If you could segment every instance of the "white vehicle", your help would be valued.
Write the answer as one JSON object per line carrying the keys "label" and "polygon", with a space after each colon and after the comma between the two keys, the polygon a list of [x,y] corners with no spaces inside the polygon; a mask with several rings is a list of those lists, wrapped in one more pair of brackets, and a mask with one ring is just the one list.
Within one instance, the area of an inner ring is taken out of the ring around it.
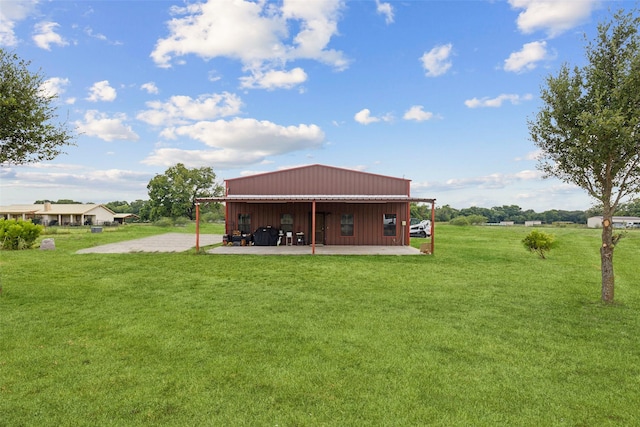
{"label": "white vehicle", "polygon": [[424,238],[430,236],[431,232],[431,222],[428,220],[422,220],[421,222],[414,224],[410,225],[410,237],[422,237]]}

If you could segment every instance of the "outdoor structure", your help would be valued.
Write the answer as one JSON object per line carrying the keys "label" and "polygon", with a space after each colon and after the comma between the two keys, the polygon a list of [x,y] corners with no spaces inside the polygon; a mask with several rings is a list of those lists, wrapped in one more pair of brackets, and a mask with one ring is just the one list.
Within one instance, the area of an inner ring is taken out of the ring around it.
{"label": "outdoor structure", "polygon": [[120,224],[124,224],[126,223],[128,219],[134,220],[138,220],[139,216],[135,214],[131,213],[117,213],[115,214],[114,215],[114,222],[116,222]]}
{"label": "outdoor structure", "polygon": [[[640,228],[640,217],[622,216],[614,216],[612,218],[613,228]],[[595,216],[587,219],[587,226],[590,228],[602,228],[603,216]]]}
{"label": "outdoor structure", "polygon": [[410,202],[430,202],[432,210],[431,252],[433,252],[434,199],[412,198],[410,194],[410,180],[315,164],[313,165],[225,180],[225,197],[196,199],[196,203],[221,202],[225,203],[226,235],[235,236],[244,243],[253,238],[252,242],[262,244],[301,244],[312,245],[314,254],[316,245],[410,245]]}
{"label": "outdoor structure", "polygon": [[0,216],[6,219],[14,219],[31,220],[46,226],[61,225],[99,225],[114,222],[114,212],[102,205],[94,204],[59,204],[45,203],[43,204],[21,205],[0,206]]}
{"label": "outdoor structure", "polygon": [[524,227],[530,227],[542,225],[542,221],[538,220],[531,220],[529,221],[525,221],[524,225],[526,226]]}

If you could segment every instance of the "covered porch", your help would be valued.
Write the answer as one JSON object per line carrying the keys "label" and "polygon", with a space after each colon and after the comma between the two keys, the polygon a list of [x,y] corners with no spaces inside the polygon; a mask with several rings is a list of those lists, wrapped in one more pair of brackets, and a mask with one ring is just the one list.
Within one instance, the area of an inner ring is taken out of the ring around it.
{"label": "covered porch", "polygon": [[[199,250],[199,229],[200,203],[225,203],[225,227],[228,234],[235,230],[242,230],[242,248],[253,247],[253,236],[248,236],[258,228],[264,227],[275,228],[279,234],[278,244],[272,244],[266,247],[275,254],[274,246],[283,253],[281,246],[300,246],[307,249],[289,249],[297,253],[306,250],[313,254],[327,247],[346,247],[343,252],[349,252],[349,247],[405,247],[419,254],[421,252],[410,247],[410,202],[423,202],[431,204],[431,229],[430,238],[424,253],[434,253],[434,233],[435,199],[415,198],[402,195],[297,195],[251,196],[244,195],[196,199],[196,249]],[[284,232],[293,237],[292,242],[282,240]],[[301,246],[298,235],[305,236]],[[285,216],[291,220],[282,220]]]}

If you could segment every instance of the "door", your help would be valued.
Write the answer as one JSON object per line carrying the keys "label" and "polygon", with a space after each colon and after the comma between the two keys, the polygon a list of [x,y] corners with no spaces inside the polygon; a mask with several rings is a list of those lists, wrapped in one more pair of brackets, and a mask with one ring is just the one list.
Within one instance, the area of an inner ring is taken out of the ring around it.
{"label": "door", "polygon": [[326,244],[325,225],[325,212],[319,212],[321,213],[316,212],[315,225],[315,244]]}

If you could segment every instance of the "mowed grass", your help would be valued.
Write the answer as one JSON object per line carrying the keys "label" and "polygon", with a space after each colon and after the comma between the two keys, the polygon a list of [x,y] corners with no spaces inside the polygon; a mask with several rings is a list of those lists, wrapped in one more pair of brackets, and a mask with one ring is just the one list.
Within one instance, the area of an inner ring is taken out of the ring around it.
{"label": "mowed grass", "polygon": [[[520,241],[531,229],[520,227],[457,227],[438,224],[434,256],[242,256],[194,254],[74,254],[79,248],[166,231],[129,225],[114,233],[54,235],[56,251],[1,252],[0,339],[0,426],[176,425],[291,426],[434,425],[512,426],[565,425],[569,426],[638,425],[640,410],[640,231],[630,232],[615,251],[616,305],[600,304],[599,231],[569,228],[543,230],[557,236],[558,245],[544,261],[525,251]],[[411,239],[415,247],[425,240]]]}

